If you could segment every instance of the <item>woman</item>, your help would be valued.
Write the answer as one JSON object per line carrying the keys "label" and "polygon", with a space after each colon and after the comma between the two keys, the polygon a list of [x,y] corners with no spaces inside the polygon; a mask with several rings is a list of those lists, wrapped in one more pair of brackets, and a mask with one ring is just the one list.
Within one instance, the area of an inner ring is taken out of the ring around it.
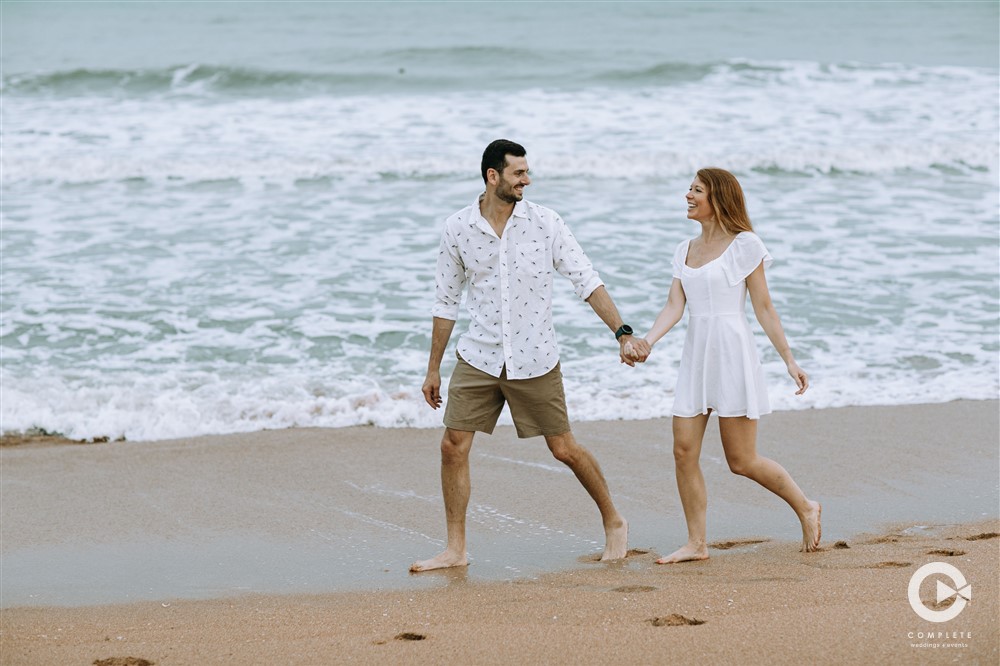
{"label": "woman", "polygon": [[759,237],[753,233],[740,184],[730,172],[715,168],[699,169],[687,195],[688,217],[701,223],[701,236],[679,243],[673,258],[673,279],[666,304],[644,339],[653,346],[681,319],[686,303],[690,306],[688,329],[681,360],[673,410],[674,453],[677,482],[688,528],[688,543],[657,562],[661,564],[707,559],[706,532],[706,488],[698,461],[710,412],[718,413],[722,443],[731,472],[751,478],[786,501],[796,513],[802,525],[803,551],[817,551],[821,536],[820,503],[809,500],[782,466],[756,453],[757,419],[770,411],[763,373],[745,314],[745,297],[749,291],[755,315],[788,369],[798,388],[796,395],[804,394],[809,385],[808,375],[796,364],[769,294],[764,271],[773,261]]}

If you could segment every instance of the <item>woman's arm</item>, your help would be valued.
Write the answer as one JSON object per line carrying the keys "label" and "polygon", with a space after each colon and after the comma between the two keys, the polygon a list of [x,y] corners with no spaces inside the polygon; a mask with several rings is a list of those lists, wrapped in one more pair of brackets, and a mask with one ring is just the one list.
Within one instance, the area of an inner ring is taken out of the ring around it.
{"label": "woman's arm", "polygon": [[686,297],[679,279],[674,278],[671,285],[667,301],[651,328],[643,338],[652,346],[670,330],[682,317],[686,301]]}
{"label": "woman's arm", "polygon": [[801,395],[810,386],[807,374],[799,367],[794,358],[768,290],[763,264],[762,262],[746,279],[747,288],[751,298],[752,304],[756,317],[776,350],[785,363],[790,375],[795,381],[798,388],[795,395]]}

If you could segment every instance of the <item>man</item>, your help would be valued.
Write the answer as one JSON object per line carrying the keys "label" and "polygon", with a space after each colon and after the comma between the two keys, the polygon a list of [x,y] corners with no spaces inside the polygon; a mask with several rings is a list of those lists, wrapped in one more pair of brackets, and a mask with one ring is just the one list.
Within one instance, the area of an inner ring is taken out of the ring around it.
{"label": "man", "polygon": [[[480,165],[486,189],[477,201],[447,219],[439,251],[430,361],[422,390],[427,403],[436,410],[442,403],[440,365],[458,315],[464,287],[468,283],[469,330],[458,340],[458,362],[451,379],[444,421],[446,428],[441,444],[441,477],[447,524],[447,547],[439,556],[412,564],[412,572],[467,565],[465,522],[470,492],[469,455],[475,432],[492,433],[505,401],[509,406],[519,438],[543,435],[552,454],[571,469],[600,509],[607,540],[601,560],[621,559],[626,556],[628,524],[614,506],[597,460],[574,439],[568,419],[552,319],[552,270],[570,278],[578,296],[586,300],[619,340],[621,362],[645,361],[651,349],[643,338],[633,338],[631,328],[624,324],[601,279],[561,218],[554,211],[523,200],[523,190],[530,182],[525,148],[508,140],[496,140],[486,148]],[[625,345],[630,344],[632,355],[625,354]]]}

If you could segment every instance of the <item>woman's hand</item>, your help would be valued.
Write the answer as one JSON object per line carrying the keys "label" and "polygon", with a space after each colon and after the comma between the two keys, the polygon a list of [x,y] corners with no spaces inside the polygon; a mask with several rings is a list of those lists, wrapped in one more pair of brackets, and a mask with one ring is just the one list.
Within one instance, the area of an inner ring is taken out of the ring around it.
{"label": "woman's hand", "polygon": [[[644,338],[629,338],[622,346],[621,352],[622,362],[626,363],[630,361],[635,362],[644,362],[651,351],[652,345]],[[633,363],[628,364],[633,366]]]}
{"label": "woman's hand", "polygon": [[787,370],[795,382],[798,388],[795,395],[801,395],[809,388],[809,379],[807,373],[799,367],[795,361],[792,361],[787,364]]}
{"label": "woman's hand", "polygon": [[635,352],[631,342],[626,341],[621,347],[620,352],[620,362],[629,365],[630,367],[634,367],[635,360],[633,356]]}

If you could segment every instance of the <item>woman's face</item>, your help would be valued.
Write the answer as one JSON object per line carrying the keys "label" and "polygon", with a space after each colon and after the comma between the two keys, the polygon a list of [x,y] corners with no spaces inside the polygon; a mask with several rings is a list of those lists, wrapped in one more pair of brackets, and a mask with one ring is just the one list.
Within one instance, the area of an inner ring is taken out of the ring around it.
{"label": "woman's face", "polygon": [[687,213],[687,218],[699,221],[708,221],[714,219],[714,212],[708,200],[708,189],[706,185],[696,177],[692,183],[686,196],[687,204],[688,208]]}

